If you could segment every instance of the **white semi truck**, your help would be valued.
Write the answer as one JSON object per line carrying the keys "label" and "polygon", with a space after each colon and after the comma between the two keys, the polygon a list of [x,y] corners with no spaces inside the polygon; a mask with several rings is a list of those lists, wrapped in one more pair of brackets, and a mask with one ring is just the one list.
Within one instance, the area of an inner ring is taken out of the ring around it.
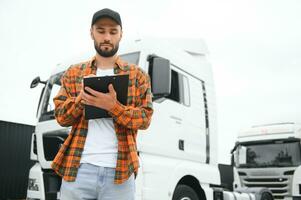
{"label": "white semi truck", "polygon": [[242,186],[249,187],[266,187],[270,189],[275,199],[301,199],[301,124],[293,123],[275,123],[255,126],[241,130],[238,136],[237,142],[233,151],[233,160],[238,171]]}
{"label": "white semi truck", "polygon": [[[245,193],[231,191],[240,186],[237,182],[239,175],[233,176],[233,167],[224,165],[219,165],[217,161],[217,131],[216,110],[212,71],[211,66],[207,59],[208,51],[206,46],[202,40],[180,40],[152,39],[143,39],[122,44],[119,53],[123,59],[138,65],[151,76],[154,111],[150,127],[146,130],[139,130],[137,140],[137,148],[139,153],[140,165],[139,171],[136,181],[136,200],[228,200],[241,199],[250,200],[265,199],[269,200],[271,196],[267,190],[256,190]],[[60,87],[60,78],[69,65],[90,58],[84,56],[78,60],[74,60],[69,64],[60,65],[45,83],[40,99],[37,114],[38,123],[32,137],[31,159],[37,162],[30,170],[27,194],[27,199],[58,199],[61,178],[54,173],[50,165],[58,150],[70,131],[70,128],[61,127],[55,120],[53,99]],[[42,82],[38,77],[32,81],[31,88]],[[90,52],[90,57],[96,52]]]}

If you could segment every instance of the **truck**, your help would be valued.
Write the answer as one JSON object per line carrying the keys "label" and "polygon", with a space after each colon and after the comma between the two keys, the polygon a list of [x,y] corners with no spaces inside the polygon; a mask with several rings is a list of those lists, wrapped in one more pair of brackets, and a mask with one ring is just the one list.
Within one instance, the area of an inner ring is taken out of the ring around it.
{"label": "truck", "polygon": [[239,132],[235,146],[235,147],[232,151],[232,156],[235,168],[237,169],[242,186],[249,187],[264,187],[269,188],[273,195],[274,199],[301,199],[301,124],[293,122],[287,122],[283,123],[278,123],[258,125],[243,129]]}
{"label": "truck", "polygon": [[[211,64],[208,60],[208,50],[203,39],[175,39],[143,38],[145,39],[132,40],[120,45],[118,54],[125,60],[138,66],[150,75],[153,98],[153,114],[151,124],[147,130],[139,130],[137,138],[137,146],[140,166],[136,180],[136,200],[222,200],[243,199],[247,200],[256,199],[271,199],[270,193],[265,190],[256,190],[245,193],[237,191],[233,192],[235,188],[239,188],[238,176],[232,166],[218,164],[217,157],[217,126],[215,96]],[[40,83],[44,84],[39,103],[37,114],[38,121],[32,137],[31,159],[36,161],[29,174],[29,182],[27,192],[27,199],[59,199],[59,191],[62,179],[54,173],[50,166],[53,159],[70,131],[70,127],[62,127],[55,121],[53,98],[61,87],[60,78],[69,65],[60,63],[47,81],[41,81],[39,77],[35,78],[31,84],[32,89]],[[82,56],[79,60],[89,59]],[[89,52],[89,57],[96,52]],[[70,64],[74,64],[75,58]]]}

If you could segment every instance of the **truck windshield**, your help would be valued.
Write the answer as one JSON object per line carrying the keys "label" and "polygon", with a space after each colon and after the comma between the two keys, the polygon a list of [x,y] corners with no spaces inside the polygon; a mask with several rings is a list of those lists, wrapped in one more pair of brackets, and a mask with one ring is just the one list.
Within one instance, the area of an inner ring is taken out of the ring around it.
{"label": "truck windshield", "polygon": [[41,115],[39,119],[39,121],[46,121],[52,119],[54,119],[54,106],[53,99],[58,92],[61,86],[61,84],[60,80],[62,75],[63,75],[64,71],[50,77],[50,78],[47,83],[44,93],[45,93],[44,99],[41,106]]}
{"label": "truck windshield", "polygon": [[[54,115],[54,104],[53,99],[57,94],[61,86],[61,84],[60,80],[62,76],[65,72],[63,71],[50,77],[45,88],[43,101],[41,105],[41,114],[39,120],[40,122],[50,120],[55,118]],[[130,63],[132,63],[138,65],[139,60],[140,56],[140,52],[133,52],[135,53],[130,53],[121,55],[120,57]]]}
{"label": "truck windshield", "polygon": [[[245,162],[243,163],[235,162],[237,167],[257,168],[268,167],[289,167],[301,165],[301,156],[300,141],[291,142],[279,141],[274,142],[257,144],[240,145],[237,151],[238,154],[242,153],[246,154],[245,157]],[[240,150],[245,149],[243,152]]]}

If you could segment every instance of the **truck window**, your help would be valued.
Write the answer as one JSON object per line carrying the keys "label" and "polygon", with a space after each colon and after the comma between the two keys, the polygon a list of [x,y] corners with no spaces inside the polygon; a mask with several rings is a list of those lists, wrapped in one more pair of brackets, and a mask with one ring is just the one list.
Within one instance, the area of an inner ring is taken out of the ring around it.
{"label": "truck window", "polygon": [[45,88],[44,95],[45,95],[43,99],[44,99],[41,106],[41,117],[40,115],[39,121],[45,121],[47,120],[54,119],[54,104],[53,99],[57,94],[61,86],[61,84],[60,80],[64,72],[64,71],[50,77]]}
{"label": "truck window", "polygon": [[50,100],[47,107],[47,111],[45,112],[49,112],[53,110],[54,110],[54,108],[55,106],[53,101],[51,101],[56,95],[60,89],[60,85],[58,84],[53,84],[52,86],[52,90],[50,94]]}
{"label": "truck window", "polygon": [[179,80],[179,76],[177,72],[173,70],[172,69],[171,76],[171,91],[170,95],[166,97],[166,98],[170,99],[179,103],[181,103],[180,98]]}
{"label": "truck window", "polygon": [[174,70],[172,70],[171,73],[171,91],[170,95],[165,98],[167,98],[177,102],[183,104],[187,106],[190,106],[190,100],[189,87],[189,83],[188,78],[184,75]]}
{"label": "truck window", "polygon": [[131,53],[120,55],[121,58],[129,63],[138,65],[140,56],[140,52],[135,52]]}
{"label": "truck window", "polygon": [[[237,167],[250,167],[254,168],[259,167],[288,167],[297,166],[301,165],[301,153],[300,142],[287,142],[283,141],[278,142],[274,142],[257,144],[252,144],[240,145],[246,147],[246,163],[243,164],[239,163],[235,163]],[[237,152],[238,154],[241,152]]]}
{"label": "truck window", "polygon": [[183,101],[184,105],[189,106],[190,106],[190,95],[189,82],[188,78],[186,76],[182,75],[183,79]]}

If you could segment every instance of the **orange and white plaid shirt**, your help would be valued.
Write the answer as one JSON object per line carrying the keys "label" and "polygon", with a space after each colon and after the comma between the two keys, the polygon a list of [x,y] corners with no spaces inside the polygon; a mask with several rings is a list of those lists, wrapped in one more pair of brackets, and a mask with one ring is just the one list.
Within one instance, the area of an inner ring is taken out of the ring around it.
{"label": "orange and white plaid shirt", "polygon": [[[118,100],[115,105],[109,112],[113,119],[116,134],[118,141],[118,152],[114,183],[120,184],[127,180],[133,172],[137,176],[139,164],[136,141],[137,133],[138,129],[147,129],[150,124],[153,111],[152,104],[152,100],[151,85],[149,75],[137,66],[133,64],[129,64],[118,57],[115,63],[114,70],[114,74],[118,75],[125,74],[129,74],[129,79],[127,105],[122,105]],[[71,66],[64,74],[61,79],[62,84],[58,93],[53,99],[55,106],[55,116],[58,123],[62,126],[72,126],[71,132],[59,150],[51,165],[54,171],[66,181],[75,181],[80,163],[81,155],[83,151],[88,130],[88,121],[84,119],[84,105],[80,102],[81,98],[79,95],[82,85],[81,85],[83,77],[92,74],[96,74],[97,67],[94,64],[95,56],[91,60]]]}

